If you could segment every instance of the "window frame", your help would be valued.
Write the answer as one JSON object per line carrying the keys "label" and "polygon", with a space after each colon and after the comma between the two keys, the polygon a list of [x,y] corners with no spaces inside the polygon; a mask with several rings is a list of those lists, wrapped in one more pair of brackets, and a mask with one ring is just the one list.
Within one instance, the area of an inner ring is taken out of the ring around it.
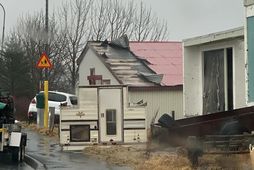
{"label": "window frame", "polygon": [[[90,129],[90,125],[83,125],[79,124],[77,125],[70,125],[70,142],[90,142],[90,136],[91,138]],[[80,126],[84,127],[85,130],[87,127],[88,133],[88,139],[86,140],[74,140],[72,136],[73,128],[78,127],[82,127]]]}

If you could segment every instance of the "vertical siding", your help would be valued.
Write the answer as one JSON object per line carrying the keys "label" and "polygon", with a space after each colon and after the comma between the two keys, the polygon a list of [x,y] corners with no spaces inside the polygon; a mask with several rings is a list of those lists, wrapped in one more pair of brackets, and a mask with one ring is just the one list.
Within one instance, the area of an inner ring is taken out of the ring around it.
{"label": "vertical siding", "polygon": [[157,110],[159,110],[158,114],[156,118],[156,122],[159,119],[162,114],[167,113],[171,114],[172,111],[175,111],[175,117],[176,119],[183,118],[183,95],[182,90],[164,90],[158,91],[160,90],[156,90],[152,91],[129,91],[129,101],[134,103],[139,101],[142,100],[147,103],[146,112],[147,123],[147,127],[149,127],[152,119],[154,116]]}
{"label": "vertical siding", "polygon": [[247,50],[248,66],[248,102],[254,102],[254,16],[247,18],[247,46],[248,52]]}

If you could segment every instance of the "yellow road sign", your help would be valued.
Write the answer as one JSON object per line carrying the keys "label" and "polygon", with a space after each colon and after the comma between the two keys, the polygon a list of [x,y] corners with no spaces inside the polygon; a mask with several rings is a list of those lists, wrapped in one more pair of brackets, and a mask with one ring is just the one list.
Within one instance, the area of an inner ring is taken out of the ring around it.
{"label": "yellow road sign", "polygon": [[52,65],[49,59],[49,58],[45,52],[43,53],[42,54],[36,66],[38,67],[36,68],[52,68]]}

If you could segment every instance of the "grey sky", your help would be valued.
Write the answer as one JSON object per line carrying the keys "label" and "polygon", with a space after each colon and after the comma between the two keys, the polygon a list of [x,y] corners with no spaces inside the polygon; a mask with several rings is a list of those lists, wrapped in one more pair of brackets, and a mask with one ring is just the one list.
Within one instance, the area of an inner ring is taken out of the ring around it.
{"label": "grey sky", "polygon": [[[160,18],[164,18],[168,22],[168,26],[170,35],[170,40],[180,40],[197,36],[225,30],[241,26],[243,26],[244,17],[244,13],[243,0],[143,0],[143,2],[155,12]],[[6,29],[5,34],[7,34],[10,29],[15,26],[16,21],[19,16],[24,15],[28,13],[32,14],[36,11],[45,9],[45,0],[0,0],[6,11]],[[57,9],[61,4],[64,0],[49,0],[49,8],[52,13],[52,9]],[[3,12],[0,8],[0,34],[2,34]],[[142,0],[135,0],[140,1]]]}

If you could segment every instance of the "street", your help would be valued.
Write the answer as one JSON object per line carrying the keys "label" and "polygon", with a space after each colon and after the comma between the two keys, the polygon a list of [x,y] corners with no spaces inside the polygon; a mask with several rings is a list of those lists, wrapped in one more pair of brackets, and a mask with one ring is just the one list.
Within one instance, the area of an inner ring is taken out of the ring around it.
{"label": "street", "polygon": [[0,170],[32,170],[32,168],[30,166],[23,162],[24,163],[17,164],[13,164],[13,161],[12,163],[10,155],[2,154],[0,154]]}
{"label": "street", "polygon": [[[26,154],[35,159],[43,164],[46,169],[51,170],[51,169],[58,170],[62,170],[66,169],[71,170],[129,170],[132,168],[124,167],[114,166],[102,161],[91,158],[80,151],[70,151],[66,152],[62,151],[60,147],[57,143],[57,139],[50,137],[44,136],[38,133],[28,129],[25,129],[28,137],[27,145],[26,150]],[[32,170],[33,168],[28,165],[24,162],[19,164],[14,164],[11,160],[11,155],[0,155],[0,170]]]}
{"label": "street", "polygon": [[42,135],[30,130],[26,130],[26,131],[28,138],[27,150],[26,153],[30,156],[36,159],[42,163],[43,164],[44,164],[47,169],[61,170],[66,169],[81,170],[108,170],[106,169],[115,170],[128,170],[131,168],[115,166],[110,165],[103,161],[97,160],[83,154],[81,151],[77,152],[78,151],[72,152],[63,152],[57,143],[56,139],[51,137],[43,136]]}

